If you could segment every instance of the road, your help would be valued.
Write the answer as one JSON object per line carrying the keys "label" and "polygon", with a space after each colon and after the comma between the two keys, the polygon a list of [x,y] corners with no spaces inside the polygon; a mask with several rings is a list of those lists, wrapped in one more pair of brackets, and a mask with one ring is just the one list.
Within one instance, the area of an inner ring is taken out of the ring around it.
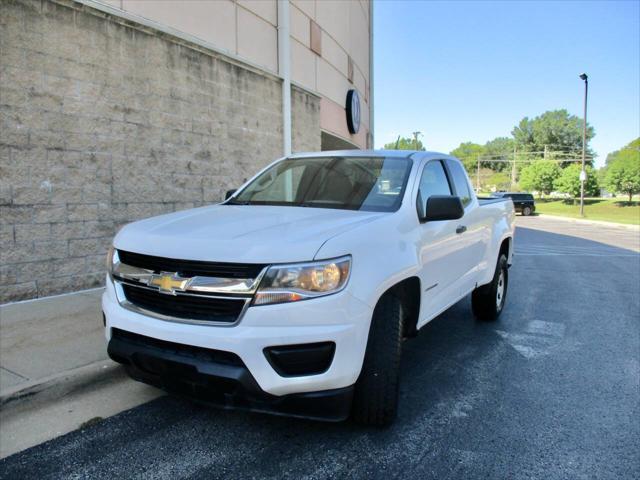
{"label": "road", "polygon": [[569,223],[540,217],[518,218],[515,264],[510,271],[509,296],[501,319],[495,323],[479,323],[472,318],[468,297],[426,326],[417,338],[405,343],[400,411],[396,424],[386,429],[363,428],[352,423],[328,424],[255,414],[208,409],[185,400],[165,396],[0,461],[0,478],[338,478],[546,478],[640,478],[640,235],[637,231]]}

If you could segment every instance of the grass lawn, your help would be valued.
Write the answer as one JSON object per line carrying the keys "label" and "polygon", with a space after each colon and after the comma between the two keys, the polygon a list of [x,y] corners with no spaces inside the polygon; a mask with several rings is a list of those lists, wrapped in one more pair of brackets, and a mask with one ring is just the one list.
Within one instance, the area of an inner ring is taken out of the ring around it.
{"label": "grass lawn", "polygon": [[[585,200],[585,219],[640,225],[640,201],[633,201],[630,203],[620,198],[610,199],[589,198]],[[568,199],[564,200],[552,199],[536,199],[536,212],[542,214],[554,215],[567,217],[580,218],[580,214],[579,199],[574,200]]]}

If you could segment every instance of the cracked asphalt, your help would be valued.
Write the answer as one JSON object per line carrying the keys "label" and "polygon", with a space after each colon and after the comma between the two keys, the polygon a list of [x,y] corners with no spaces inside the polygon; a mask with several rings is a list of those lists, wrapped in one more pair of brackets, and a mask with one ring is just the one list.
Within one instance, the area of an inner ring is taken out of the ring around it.
{"label": "cracked asphalt", "polygon": [[256,414],[210,409],[182,399],[163,397],[27,450],[0,461],[0,479],[127,478],[431,478],[444,479],[503,478],[516,479],[613,478],[640,478],[640,232],[609,227],[578,225],[546,218],[518,218],[515,264],[511,270],[507,305],[498,323],[480,323],[473,319],[468,297],[423,328],[418,337],[405,343],[400,409],[398,421],[387,429],[363,428],[352,423],[328,424]]}

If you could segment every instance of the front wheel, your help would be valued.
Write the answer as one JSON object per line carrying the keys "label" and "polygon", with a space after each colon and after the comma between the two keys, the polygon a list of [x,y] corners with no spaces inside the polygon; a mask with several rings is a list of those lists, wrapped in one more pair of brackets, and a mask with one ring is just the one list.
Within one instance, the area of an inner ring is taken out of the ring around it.
{"label": "front wheel", "polygon": [[532,213],[532,208],[527,206],[523,208],[522,212],[523,216],[530,216]]}
{"label": "front wheel", "polygon": [[508,266],[506,254],[500,254],[496,267],[493,279],[489,284],[476,288],[472,295],[472,307],[474,315],[481,320],[489,321],[496,320],[503,310],[506,298],[508,283]]}
{"label": "front wheel", "polygon": [[374,310],[362,369],[356,384],[352,410],[353,417],[356,422],[366,425],[384,426],[389,424],[395,419],[397,412],[400,366],[402,343],[403,319],[401,303],[397,297],[387,293],[379,301]]}

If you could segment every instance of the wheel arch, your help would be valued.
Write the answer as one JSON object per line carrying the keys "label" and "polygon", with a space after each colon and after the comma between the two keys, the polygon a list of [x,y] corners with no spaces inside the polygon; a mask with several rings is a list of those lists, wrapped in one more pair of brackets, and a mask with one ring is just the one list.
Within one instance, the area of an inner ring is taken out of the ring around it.
{"label": "wheel arch", "polygon": [[399,281],[383,292],[378,299],[377,303],[386,295],[392,295],[399,300],[402,308],[403,316],[403,336],[408,337],[416,336],[417,332],[417,325],[419,316],[421,301],[421,282],[418,276],[409,276]]}
{"label": "wheel arch", "polygon": [[[504,253],[507,258],[507,262],[510,266],[512,262],[513,250],[513,237],[509,236],[502,240],[498,253],[498,259]],[[497,258],[496,261],[497,263]]]}

